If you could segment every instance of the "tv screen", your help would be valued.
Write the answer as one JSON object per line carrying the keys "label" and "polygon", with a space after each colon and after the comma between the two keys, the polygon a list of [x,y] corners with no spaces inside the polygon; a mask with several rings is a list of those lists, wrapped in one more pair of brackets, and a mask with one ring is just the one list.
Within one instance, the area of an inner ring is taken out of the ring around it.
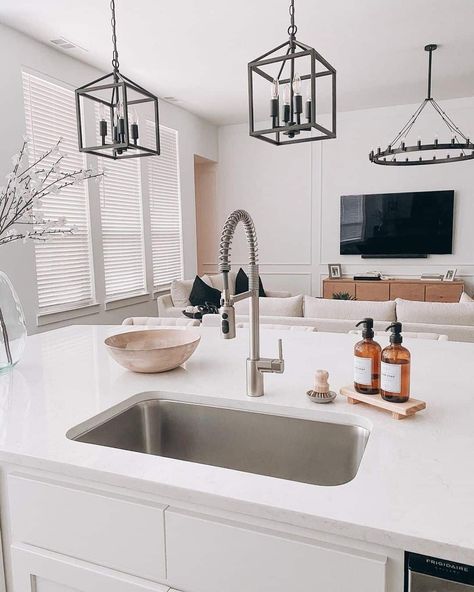
{"label": "tv screen", "polygon": [[424,256],[430,254],[452,254],[453,220],[454,191],[426,191],[422,192],[394,193],[363,195],[349,195],[341,196],[340,255],[360,255],[368,257],[395,257]]}

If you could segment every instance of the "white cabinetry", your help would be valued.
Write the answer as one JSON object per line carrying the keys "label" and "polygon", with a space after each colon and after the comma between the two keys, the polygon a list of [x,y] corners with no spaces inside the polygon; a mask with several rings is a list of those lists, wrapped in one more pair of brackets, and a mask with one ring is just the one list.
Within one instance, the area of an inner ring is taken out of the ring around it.
{"label": "white cabinetry", "polygon": [[161,582],[165,579],[164,529],[163,506],[99,492],[85,488],[77,488],[54,482],[35,479],[13,474],[8,477],[11,520],[13,542],[31,545],[154,581]]}
{"label": "white cabinetry", "polygon": [[167,509],[166,514],[166,538],[167,572],[169,582],[178,587],[193,592],[284,592],[307,592],[311,590],[329,592],[383,592],[386,588],[386,570],[387,556],[372,553],[309,538],[298,537],[267,529],[245,527],[232,521],[212,519],[198,514]]}
{"label": "white cabinetry", "polygon": [[25,546],[13,546],[11,555],[12,559],[12,575],[14,592],[168,592],[168,587],[157,584],[139,581],[135,578],[94,565],[82,562],[46,551],[37,549],[30,549]]}

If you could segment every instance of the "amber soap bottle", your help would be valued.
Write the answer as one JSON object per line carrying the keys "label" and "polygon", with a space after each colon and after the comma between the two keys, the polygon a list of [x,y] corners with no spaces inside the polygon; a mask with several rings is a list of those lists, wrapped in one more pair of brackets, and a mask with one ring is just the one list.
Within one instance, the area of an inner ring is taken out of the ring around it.
{"label": "amber soap bottle", "polygon": [[401,403],[408,401],[410,396],[410,374],[411,358],[410,353],[406,348],[401,345],[403,340],[401,335],[402,329],[401,323],[397,322],[390,325],[386,330],[391,330],[390,341],[390,345],[383,349],[381,361],[381,397],[388,402]]}
{"label": "amber soap bottle", "polygon": [[373,340],[374,335],[372,318],[365,318],[355,326],[363,325],[362,334],[362,340],[357,343],[354,348],[354,387],[357,392],[364,394],[378,394],[380,390],[380,369],[381,347],[378,343]]}

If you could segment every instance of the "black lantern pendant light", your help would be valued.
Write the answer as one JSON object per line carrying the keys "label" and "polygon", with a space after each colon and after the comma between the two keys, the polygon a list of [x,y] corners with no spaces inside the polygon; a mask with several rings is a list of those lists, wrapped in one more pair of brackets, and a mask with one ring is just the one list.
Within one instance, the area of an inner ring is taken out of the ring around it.
{"label": "black lantern pendant light", "polygon": [[[290,25],[288,29],[289,40],[252,61],[248,65],[249,107],[249,135],[277,145],[332,139],[336,137],[336,70],[314,49],[296,39],[295,11],[294,0],[291,0],[289,11],[290,15]],[[324,90],[325,80],[327,93],[330,97],[329,113],[320,115],[319,93]],[[257,107],[257,103],[262,106],[262,110]],[[255,121],[264,122],[257,125]],[[306,93],[306,101],[302,96]]]}
{"label": "black lantern pendant light", "polygon": [[[474,158],[474,145],[470,140],[444,111],[432,96],[432,54],[437,48],[437,44],[428,44],[424,49],[429,53],[428,74],[428,92],[427,96],[412,116],[388,146],[385,150],[378,149],[369,153],[369,160],[375,164],[393,166],[427,165],[469,160]],[[421,137],[418,137],[416,143],[409,144],[407,138],[421,114],[428,105],[432,107],[443,123],[448,129],[449,141],[441,142],[435,133],[433,139],[427,143],[423,143]]]}
{"label": "black lantern pendant light", "polygon": [[[79,151],[114,159],[120,159],[156,155],[160,154],[159,118],[157,97],[120,73],[117,46],[115,8],[115,1],[111,0],[110,5],[112,16],[111,22],[112,28],[113,56],[112,62],[113,72],[75,90]],[[88,123],[95,122],[94,126]]]}

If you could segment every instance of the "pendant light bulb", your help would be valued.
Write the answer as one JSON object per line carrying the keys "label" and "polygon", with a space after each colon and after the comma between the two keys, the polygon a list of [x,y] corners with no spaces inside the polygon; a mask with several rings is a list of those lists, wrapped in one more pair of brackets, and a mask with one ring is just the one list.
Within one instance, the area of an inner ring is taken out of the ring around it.
{"label": "pendant light bulb", "polygon": [[289,83],[284,86],[283,99],[284,106],[285,105],[290,105],[291,99]]}
{"label": "pendant light bulb", "polygon": [[278,99],[279,97],[279,81],[276,79],[274,79],[272,84],[271,93],[271,98],[274,99]]}
{"label": "pendant light bulb", "polygon": [[100,103],[99,108],[99,116],[101,120],[106,120],[106,108],[104,104]]}
{"label": "pendant light bulb", "polygon": [[131,122],[133,124],[138,124],[138,113],[136,109],[134,108],[132,108],[130,116]]}
{"label": "pendant light bulb", "polygon": [[301,95],[302,85],[301,79],[299,75],[296,72],[293,78],[293,81],[292,85],[294,94],[297,95]]}

